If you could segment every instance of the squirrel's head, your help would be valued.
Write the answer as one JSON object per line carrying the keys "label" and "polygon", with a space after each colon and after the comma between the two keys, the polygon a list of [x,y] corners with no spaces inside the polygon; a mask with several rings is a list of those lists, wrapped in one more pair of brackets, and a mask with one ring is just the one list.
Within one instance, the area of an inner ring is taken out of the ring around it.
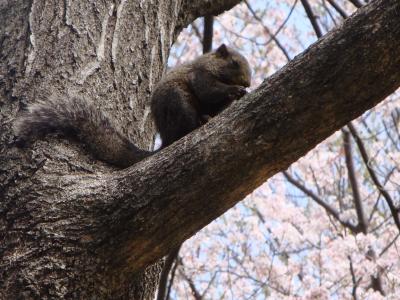
{"label": "squirrel's head", "polygon": [[216,63],[213,67],[217,68],[217,72],[221,80],[222,81],[228,84],[244,86],[245,87],[249,87],[251,82],[251,72],[249,64],[245,57],[235,50],[229,47],[224,44],[222,44],[211,54],[218,59],[218,63]]}

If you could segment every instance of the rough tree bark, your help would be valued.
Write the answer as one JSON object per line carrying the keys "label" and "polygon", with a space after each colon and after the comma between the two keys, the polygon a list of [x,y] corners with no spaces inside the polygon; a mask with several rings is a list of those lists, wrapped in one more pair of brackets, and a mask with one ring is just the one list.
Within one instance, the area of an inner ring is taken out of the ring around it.
{"label": "rough tree bark", "polygon": [[199,14],[215,14],[234,5],[236,1],[192,1],[159,1],[92,2],[88,3],[64,1],[60,8],[57,3],[15,2],[0,5],[1,130],[0,141],[1,158],[0,255],[0,288],[2,298],[46,298],[152,299],[160,268],[157,260],[236,203],[269,177],[285,168],[339,128],[382,100],[400,85],[400,2],[396,0],[376,0],[360,10],[340,27],[323,38],[284,68],[266,81],[255,91],[234,104],[203,127],[153,156],[125,170],[117,170],[94,160],[75,143],[52,138],[37,142],[31,149],[24,151],[14,148],[11,125],[22,104],[40,97],[77,95],[95,102],[114,119],[135,142],[144,147],[149,144],[153,130],[148,113],[147,99],[153,85],[160,77],[172,42],[179,30]]}

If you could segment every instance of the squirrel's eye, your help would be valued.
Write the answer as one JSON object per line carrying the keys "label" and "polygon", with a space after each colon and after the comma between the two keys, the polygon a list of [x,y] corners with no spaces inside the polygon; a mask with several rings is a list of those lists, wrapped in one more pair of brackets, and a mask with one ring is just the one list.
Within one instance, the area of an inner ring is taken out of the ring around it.
{"label": "squirrel's eye", "polygon": [[232,65],[236,68],[240,67],[239,66],[239,63],[235,60],[232,59]]}

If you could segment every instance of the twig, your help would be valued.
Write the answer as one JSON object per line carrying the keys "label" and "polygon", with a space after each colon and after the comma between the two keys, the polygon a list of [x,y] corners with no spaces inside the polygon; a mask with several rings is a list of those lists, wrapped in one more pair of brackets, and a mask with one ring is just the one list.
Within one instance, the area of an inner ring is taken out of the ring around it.
{"label": "twig", "polygon": [[270,39],[264,44],[267,45],[272,41],[274,40],[274,36],[276,38],[277,36],[284,27],[289,20],[297,4],[298,0],[295,0],[295,1],[290,10],[286,18],[278,28],[270,37]]}
{"label": "twig", "polygon": [[169,276],[172,278],[170,278],[167,290],[167,293],[165,299],[168,300],[170,299],[170,294],[173,284],[176,273],[177,268],[179,264],[178,261],[177,257],[171,271],[170,272],[171,275]]}
{"label": "twig", "polygon": [[204,21],[203,40],[203,53],[206,53],[211,51],[212,50],[213,32],[213,28],[214,18],[212,15],[208,15],[204,17]]}
{"label": "twig", "polygon": [[348,173],[349,180],[353,195],[353,199],[358,219],[358,225],[361,231],[365,234],[367,233],[368,224],[363,208],[359,190],[357,180],[355,173],[353,161],[352,149],[349,132],[346,130],[342,130],[346,165]]}
{"label": "twig", "polygon": [[[378,291],[383,297],[386,294],[383,287],[382,278],[382,273],[384,269],[378,265],[377,267],[377,271],[376,275],[372,275],[370,276],[371,282],[370,286],[374,291]],[[366,253],[366,258],[371,261],[376,262],[377,256],[375,251],[371,246]]]}
{"label": "twig", "polygon": [[359,8],[363,6],[363,4],[358,0],[347,0],[350,2],[356,7]]}
{"label": "twig", "polygon": [[291,60],[290,56],[286,49],[284,47],[279,41],[276,37],[276,36],[272,34],[268,27],[265,25],[261,19],[256,13],[250,5],[247,0],[244,0],[244,2],[252,15],[261,25],[266,33],[270,36],[278,47],[283,53],[289,62]]}
{"label": "twig", "polygon": [[399,238],[400,234],[397,234],[395,238],[383,249],[382,250],[379,254],[379,258],[380,257],[395,243],[398,238]]}
{"label": "twig", "polygon": [[350,121],[347,125],[352,135],[355,140],[359,150],[364,163],[373,182],[382,195],[385,199],[388,205],[395,223],[400,232],[400,221],[398,212],[400,211],[395,207],[394,202],[390,195],[384,188],[380,182],[375,172],[371,167],[369,157],[364,145],[354,126]]}
{"label": "twig", "polygon": [[182,276],[187,282],[192,292],[192,296],[193,296],[195,300],[202,300],[203,298],[203,297],[197,289],[192,279],[188,276],[186,274],[184,270],[184,265],[181,258],[178,258],[179,264],[181,265],[180,272]]}
{"label": "twig", "polygon": [[299,182],[292,177],[285,171],[284,170],[283,174],[287,180],[311,198],[318,204],[322,206],[327,212],[327,213],[331,215],[339,222],[345,227],[350,229],[351,231],[356,233],[359,232],[359,228],[350,223],[351,222],[343,221],[340,217],[340,213],[333,207],[328,204],[318,196],[304,186]]}
{"label": "twig", "polygon": [[[157,300],[164,300],[169,298],[166,298],[166,294],[167,288],[166,290],[168,279],[169,273],[173,264],[177,257],[181,246],[179,246],[179,247],[172,251],[168,254],[165,260],[164,266],[161,273],[160,277],[160,281],[158,291]],[[172,286],[171,282],[169,286]]]}
{"label": "twig", "polygon": [[359,282],[359,280],[356,280],[356,278],[354,270],[352,261],[350,256],[348,256],[349,261],[350,265],[350,270],[352,278],[353,286],[352,292],[353,298],[354,300],[358,300],[357,293],[356,293]]}
{"label": "twig", "polygon": [[327,0],[327,2],[342,16],[345,20],[348,16],[347,13],[333,0]]}
{"label": "twig", "polygon": [[322,37],[322,32],[319,26],[315,16],[309,3],[308,4],[308,0],[301,0],[301,2],[310,21],[312,26],[313,27],[317,37],[319,38]]}

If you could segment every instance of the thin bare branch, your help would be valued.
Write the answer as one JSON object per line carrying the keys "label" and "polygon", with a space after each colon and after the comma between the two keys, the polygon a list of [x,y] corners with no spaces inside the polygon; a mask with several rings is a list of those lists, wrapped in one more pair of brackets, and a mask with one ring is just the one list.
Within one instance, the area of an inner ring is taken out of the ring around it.
{"label": "thin bare branch", "polygon": [[[326,3],[326,1],[324,0],[322,2],[322,4],[330,18],[334,25],[335,28],[337,25],[337,23],[335,17],[331,12],[331,11]],[[325,31],[329,31],[329,27],[330,28],[325,22],[323,22],[320,24],[324,27]]]}
{"label": "thin bare branch", "polygon": [[353,287],[352,291],[352,295],[354,300],[358,300],[357,293],[357,289],[360,279],[357,280],[356,277],[354,270],[354,269],[351,257],[349,256],[348,256],[350,267],[350,271],[352,278]]}
{"label": "thin bare branch", "polygon": [[[383,297],[386,294],[383,285],[382,278],[382,274],[384,270],[383,268],[378,265],[376,274],[370,276],[371,282],[370,286],[373,290],[379,292]],[[367,259],[376,262],[377,256],[375,251],[371,246],[367,251],[366,255]]]}
{"label": "thin bare branch", "polygon": [[[290,9],[290,10],[286,18],[285,19],[275,32],[271,35],[269,40],[264,44],[267,45],[272,41],[274,41],[274,38],[277,38],[277,36],[280,32],[285,26],[289,20],[297,4],[298,0],[295,0],[293,4]],[[288,56],[287,58],[289,60],[290,60]]]}
{"label": "thin bare branch", "polygon": [[361,155],[363,161],[373,182],[379,191],[385,199],[388,205],[394,221],[398,229],[400,230],[399,209],[395,205],[393,200],[390,195],[382,185],[379,180],[375,172],[370,163],[370,159],[366,149],[355,127],[354,127],[351,122],[347,125],[352,135],[355,140]]}
{"label": "thin bare branch", "polygon": [[169,272],[171,273],[169,282],[168,283],[167,293],[165,299],[168,300],[170,299],[170,295],[174,281],[177,269],[179,265],[178,259],[178,255],[177,258],[174,263],[171,271]]}
{"label": "thin bare branch", "polygon": [[398,127],[398,126],[400,119],[400,113],[398,108],[396,108],[396,109],[392,111],[391,116],[392,121],[393,125],[393,127],[395,130],[397,134],[397,139],[399,142],[400,144],[400,131]]}
{"label": "thin bare branch", "polygon": [[166,297],[167,293],[167,285],[168,281],[169,273],[174,262],[177,258],[181,247],[179,246],[168,254],[165,260],[164,266],[161,273],[160,277],[160,281],[158,291],[157,300],[162,300],[169,299]]}
{"label": "thin bare branch", "polygon": [[202,41],[202,33],[201,35],[200,31],[195,22],[194,21],[191,25],[193,31],[196,36],[199,40],[200,41]]}
{"label": "thin bare branch", "polygon": [[391,248],[391,247],[397,240],[400,236],[400,232],[399,234],[397,234],[393,240],[384,248],[382,250],[379,254],[379,257],[381,257],[387,250]]}
{"label": "thin bare branch", "polygon": [[203,53],[206,53],[211,51],[212,50],[213,32],[213,28],[214,18],[212,15],[208,15],[204,17],[204,21],[203,40]]}
{"label": "thin bare branch", "polygon": [[359,8],[363,6],[363,4],[358,0],[347,0],[350,2],[356,7]]}
{"label": "thin bare branch", "polygon": [[333,0],[327,0],[327,2],[342,16],[345,20],[348,17],[347,13]]}
{"label": "thin bare branch", "polygon": [[350,229],[353,232],[359,232],[359,228],[350,223],[351,222],[343,221],[340,217],[340,213],[333,207],[327,203],[317,195],[310,190],[308,189],[302,184],[298,181],[293,178],[288,172],[284,171],[282,172],[286,179],[295,186],[312,199],[318,204],[324,208],[328,214],[332,216],[345,227]]}
{"label": "thin bare branch", "polygon": [[201,294],[198,290],[193,281],[186,273],[184,269],[184,265],[182,260],[183,259],[179,258],[178,259],[180,266],[179,270],[182,277],[185,279],[189,286],[193,296],[195,300],[202,300],[203,298]]}
{"label": "thin bare branch", "polygon": [[308,0],[301,0],[301,2],[303,6],[309,20],[318,38],[322,37],[322,32],[314,14]]}
{"label": "thin bare branch", "polygon": [[249,10],[250,12],[256,20],[260,23],[267,35],[271,37],[277,46],[282,52],[289,62],[291,59],[289,54],[285,48],[280,42],[275,35],[273,35],[269,29],[263,22],[259,16],[258,16],[254,10],[250,5],[247,0],[244,0],[244,2]]}
{"label": "thin bare branch", "polygon": [[368,225],[366,217],[364,211],[361,199],[357,180],[354,167],[353,160],[352,147],[349,132],[346,130],[342,130],[343,136],[343,141],[345,156],[346,165],[348,173],[349,180],[353,195],[353,199],[358,219],[358,225],[361,231],[365,234],[367,233]]}

